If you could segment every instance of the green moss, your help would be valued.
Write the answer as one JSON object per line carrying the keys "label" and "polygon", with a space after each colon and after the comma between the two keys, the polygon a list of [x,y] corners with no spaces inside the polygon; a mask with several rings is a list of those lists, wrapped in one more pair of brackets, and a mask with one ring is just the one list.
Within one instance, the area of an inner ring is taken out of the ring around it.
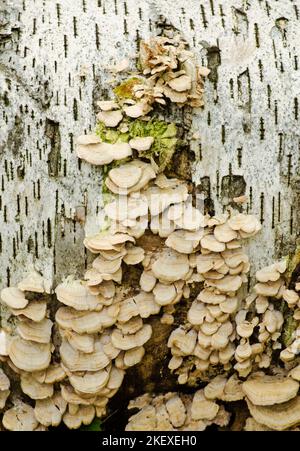
{"label": "green moss", "polygon": [[290,281],[291,278],[293,273],[296,269],[296,268],[300,266],[300,246],[297,246],[297,247],[294,253],[293,254],[286,257],[287,261],[287,269],[285,273],[286,280],[289,281]]}
{"label": "green moss", "polygon": [[129,138],[129,133],[122,133],[117,129],[109,128],[111,127],[106,127],[104,123],[102,122],[98,122],[95,132],[97,136],[99,136],[102,141],[114,144],[117,142],[128,142]]}
{"label": "green moss", "polygon": [[174,154],[178,140],[176,136],[177,134],[177,129],[175,124],[153,119],[147,122],[140,120],[136,120],[129,124],[129,130],[130,138],[143,137],[150,136],[154,138],[154,142],[149,150],[139,153],[139,156],[149,159],[153,158],[153,159],[158,166],[160,172],[164,171],[170,163]]}
{"label": "green moss", "polygon": [[[129,120],[128,125],[129,130],[125,133],[121,133],[118,129],[113,129],[105,126],[102,121],[97,124],[95,133],[100,137],[102,141],[114,144],[118,142],[127,142],[133,138],[150,136],[154,138],[154,142],[149,150],[139,153],[139,157],[145,158],[150,160],[153,159],[158,166],[160,172],[164,171],[169,165],[175,152],[178,142],[176,124],[154,119],[147,121],[137,119],[135,120]],[[108,173],[110,169],[125,163],[129,159],[114,161],[113,163],[104,167],[103,172],[105,176]]]}
{"label": "green moss", "polygon": [[292,342],[294,337],[293,336],[295,331],[297,327],[297,322],[293,317],[293,311],[289,310],[287,314],[285,316],[285,323],[284,323],[282,339],[285,346],[289,346]]}
{"label": "green moss", "polygon": [[129,125],[129,130],[131,138],[140,137],[152,136],[155,138],[173,138],[176,134],[176,126],[172,123],[168,123],[164,121],[152,119],[148,122],[138,119],[134,121]]}
{"label": "green moss", "polygon": [[91,424],[86,426],[81,426],[80,430],[83,431],[103,431],[102,424],[102,422],[100,418],[95,418]]}
{"label": "green moss", "polygon": [[141,84],[141,79],[137,77],[131,77],[125,81],[115,87],[113,91],[114,91],[115,95],[120,99],[126,99],[133,98],[134,96],[133,87],[138,84]]}
{"label": "green moss", "polygon": [[[129,133],[122,133],[117,129],[113,129],[105,126],[103,122],[99,122],[96,127],[95,134],[99,136],[102,141],[114,144],[118,142],[127,142],[130,138]],[[112,163],[105,165],[102,168],[103,179],[102,184],[102,194],[106,195],[111,194],[110,190],[107,187],[105,183],[106,178],[110,170],[115,167],[119,166],[131,160],[128,156],[128,158],[113,161]]]}

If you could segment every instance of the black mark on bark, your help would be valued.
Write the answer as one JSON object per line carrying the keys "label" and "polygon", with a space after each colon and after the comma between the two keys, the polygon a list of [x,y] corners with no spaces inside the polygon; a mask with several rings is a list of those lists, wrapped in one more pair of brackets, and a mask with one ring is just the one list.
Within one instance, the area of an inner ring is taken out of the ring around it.
{"label": "black mark on bark", "polygon": [[[229,205],[233,203],[233,198],[241,196],[245,194],[246,190],[246,183],[242,175],[236,175],[230,174],[222,177],[221,186],[221,201],[223,205]],[[237,209],[237,205],[235,202],[234,205]]]}
{"label": "black mark on bark", "polygon": [[14,125],[12,129],[10,130],[7,141],[7,146],[12,152],[14,156],[18,155],[22,149],[23,137],[24,133],[23,124],[21,119],[19,116],[15,116]]}
{"label": "black mark on bark", "polygon": [[208,77],[212,82],[217,83],[218,79],[218,68],[221,63],[221,57],[220,50],[217,46],[207,47],[207,52],[208,66],[211,72],[210,73]]}
{"label": "black mark on bark", "polygon": [[243,10],[233,7],[232,10],[233,14],[234,22],[233,32],[238,35],[239,34],[246,38],[248,35],[249,24],[248,20],[247,15]]}
{"label": "black mark on bark", "polygon": [[213,201],[211,197],[211,187],[210,178],[207,176],[201,178],[201,180],[200,184],[196,186],[196,191],[195,189],[196,194],[200,194],[204,196],[204,207],[205,213],[207,213],[211,215],[214,215],[215,211],[214,210],[214,205]]}
{"label": "black mark on bark", "polygon": [[48,155],[48,172],[49,176],[54,177],[58,176],[60,168],[60,162],[61,154],[60,156],[61,143],[61,139],[59,127],[59,123],[47,118],[46,119],[45,134],[50,140],[50,145],[51,149]]}

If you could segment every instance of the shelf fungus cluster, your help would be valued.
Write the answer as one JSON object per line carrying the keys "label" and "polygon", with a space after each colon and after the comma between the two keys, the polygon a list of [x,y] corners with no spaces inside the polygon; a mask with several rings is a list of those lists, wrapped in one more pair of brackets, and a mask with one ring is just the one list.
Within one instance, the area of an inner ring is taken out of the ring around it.
{"label": "shelf fungus cluster", "polygon": [[[177,143],[177,130],[175,124],[165,122],[154,116],[148,114],[158,105],[165,105],[169,102],[181,107],[188,105],[195,107],[203,106],[204,77],[208,76],[209,70],[198,65],[193,54],[179,35],[174,34],[167,37],[163,36],[154,38],[147,42],[141,41],[139,56],[139,73],[117,85],[114,90],[115,98],[111,100],[102,100],[98,102],[99,111],[97,115],[98,123],[95,134],[80,136],[77,141],[77,156],[94,165],[106,165],[136,156],[146,158],[162,172],[169,165]],[[113,180],[108,180],[110,190],[119,194],[126,192],[134,192],[140,189],[142,183],[147,184],[146,178],[151,178],[153,170],[144,168],[142,162],[136,161],[127,168],[127,178],[131,176],[136,168],[136,173],[133,178],[137,181],[129,186],[123,185],[116,187]],[[145,172],[138,186],[134,186],[138,181],[140,172]]]}
{"label": "shelf fungus cluster", "polygon": [[[196,256],[197,270],[204,280],[204,285],[198,296],[192,303],[187,315],[187,322],[173,331],[167,344],[171,348],[172,358],[169,363],[169,368],[178,374],[178,381],[183,384],[202,378],[221,370],[228,372],[233,368],[240,377],[246,377],[256,369],[270,368],[274,354],[278,349],[282,362],[292,362],[298,353],[299,343],[298,333],[300,329],[295,326],[289,338],[291,344],[283,350],[282,338],[287,329],[284,325],[284,316],[282,312],[285,305],[293,315],[294,320],[298,319],[298,303],[299,297],[296,291],[287,288],[284,276],[286,269],[286,260],[279,261],[256,272],[257,283],[249,294],[243,285],[247,280],[245,276],[249,269],[249,262],[236,237],[226,243],[226,249],[213,252],[202,251]],[[234,247],[230,250],[230,243],[234,243]],[[232,220],[228,219],[228,225],[232,224]]]}
{"label": "shelf fungus cluster", "polygon": [[[85,245],[92,252],[98,255],[85,275],[87,290],[95,296],[102,295],[102,284],[115,283],[115,294],[111,305],[119,304],[120,309],[114,324],[119,329],[122,322],[139,321],[142,328],[143,320],[162,311],[161,322],[171,324],[174,320],[175,305],[183,298],[191,300],[186,323],[172,330],[168,343],[173,356],[169,364],[170,370],[175,371],[181,384],[195,385],[202,380],[210,381],[203,391],[198,391],[195,399],[214,404],[215,412],[219,407],[215,400],[222,403],[241,400],[246,396],[241,388],[242,382],[238,378],[245,378],[257,369],[269,369],[274,351],[282,349],[281,337],[283,328],[282,300],[289,308],[297,306],[299,298],[296,292],[287,288],[284,278],[287,263],[284,259],[256,272],[257,283],[249,294],[247,288],[250,265],[248,257],[242,247],[243,241],[256,235],[262,227],[255,216],[230,211],[218,216],[211,217],[197,209],[191,201],[188,186],[186,182],[157,173],[154,166],[136,158],[109,170],[105,181],[107,188],[116,196],[104,207],[110,228],[85,239]],[[175,429],[181,426],[171,420],[170,413],[166,413],[168,396],[157,398],[130,419],[127,429],[132,430],[160,428]],[[127,297],[123,287],[123,270],[126,265],[142,266],[138,294]],[[198,425],[187,413],[181,427],[201,429],[213,423],[214,418],[203,417]],[[196,298],[192,301],[190,285],[200,284],[201,288]],[[182,404],[178,395],[170,394],[175,403]],[[121,329],[118,333],[126,338],[126,332]],[[225,374],[212,379],[213,374]],[[97,310],[94,297],[93,308]]]}
{"label": "shelf fungus cluster", "polygon": [[1,292],[0,298],[1,304],[1,358],[7,361],[10,366],[18,372],[22,372],[31,373],[46,370],[49,366],[53,349],[51,342],[51,331],[53,323],[48,317],[47,306],[47,299],[45,295],[45,291],[43,278],[38,273],[34,272],[29,275],[15,287],[4,288]]}
{"label": "shelf fungus cluster", "polygon": [[[57,287],[57,298],[67,305],[58,309],[55,316],[55,331],[52,331],[53,322],[49,318],[50,313],[47,304],[42,277],[36,273],[28,275],[17,287],[4,288],[1,292],[1,339],[0,354],[4,365],[18,377],[22,394],[16,398],[16,393],[8,401],[10,382],[4,371],[0,369],[0,409],[9,408],[4,411],[2,422],[4,428],[12,431],[33,430],[44,430],[58,425],[62,422],[71,430],[91,423],[96,415],[103,416],[109,397],[113,395],[122,383],[124,371],[111,363],[119,352],[112,344],[108,333],[97,337],[97,332],[108,326],[109,313],[100,311],[100,304],[94,295],[88,293],[88,289],[73,281],[68,280]],[[111,287],[103,285],[103,299],[108,299],[111,294]],[[149,329],[146,338],[140,338],[140,342],[149,338]],[[61,341],[57,338],[59,331],[61,335]],[[83,317],[86,312],[88,317]]]}
{"label": "shelf fungus cluster", "polygon": [[201,389],[197,390],[194,394],[168,393],[164,395],[156,395],[147,393],[129,402],[128,409],[138,409],[137,413],[129,417],[126,430],[131,431],[144,430],[185,430],[202,431],[213,424],[221,430],[230,429],[231,414],[226,411],[229,402],[243,401],[247,404],[250,416],[244,421],[243,430],[248,431],[269,431],[300,430],[296,426],[300,424],[299,369],[298,367],[288,374],[284,369],[278,374],[267,375],[261,371],[253,373],[244,381],[235,374],[229,377],[224,375],[218,375],[214,377]]}
{"label": "shelf fungus cluster", "polygon": [[242,382],[235,373],[229,377],[224,375],[218,375],[212,378],[203,388],[196,390],[194,394],[172,393],[168,393],[164,395],[156,395],[147,393],[129,402],[128,409],[139,409],[139,412],[129,418],[126,430],[130,431],[139,430],[180,430],[203,431],[209,426],[214,425],[222,429],[226,428],[231,420],[231,415],[226,409],[226,405],[231,402],[240,401],[245,398],[245,394],[242,389]]}
{"label": "shelf fungus cluster", "polygon": [[230,415],[223,406],[218,404],[217,402],[206,397],[203,389],[197,391],[192,395],[187,395],[169,392],[163,395],[155,396],[147,393],[131,401],[128,407],[130,409],[139,409],[138,413],[132,415],[129,419],[125,431],[204,431],[207,427],[213,424],[224,428],[229,423]]}
{"label": "shelf fungus cluster", "polygon": [[203,106],[203,97],[204,87],[203,78],[209,74],[209,69],[197,65],[194,53],[187,49],[187,45],[180,35],[171,32],[168,36],[162,36],[153,38],[148,42],[142,41],[140,46],[139,61],[142,74],[147,77],[146,82],[143,80],[141,84],[135,84],[133,90],[135,97],[140,102],[146,101],[150,98],[159,103],[164,105],[166,102],[164,97],[179,106],[188,105],[195,107]]}
{"label": "shelf fungus cluster", "polygon": [[189,377],[197,377],[206,373],[213,367],[223,367],[225,371],[230,369],[234,360],[234,369],[242,376],[248,375],[252,368],[251,357],[262,354],[264,348],[252,347],[249,340],[259,322],[259,318],[254,314],[248,312],[246,292],[247,274],[250,268],[249,259],[243,250],[241,240],[251,237],[257,233],[261,227],[257,219],[253,216],[240,213],[209,218],[198,247],[190,257],[194,260],[195,275],[203,284],[197,298],[193,301],[187,314],[187,323],[174,330],[169,338],[168,345],[171,349],[172,357],[169,363],[169,368],[177,373],[179,383],[184,384],[188,381]]}
{"label": "shelf fungus cluster", "polygon": [[[126,236],[119,234],[114,237],[114,244],[110,245],[108,236],[107,241],[103,240],[102,245],[99,240],[96,245],[99,254],[92,269],[87,271],[85,281],[67,279],[55,289],[58,300],[65,305],[57,310],[56,319],[62,341],[60,348],[61,363],[68,377],[69,386],[67,388],[70,399],[74,398],[74,403],[87,405],[95,411],[98,418],[105,415],[107,402],[114,395],[121,385],[124,377],[124,370],[140,362],[144,354],[144,343],[148,341],[152,332],[151,326],[143,323],[142,317],[138,313],[134,298],[126,304],[126,291],[121,287],[116,287],[114,281],[121,282],[121,275],[113,276],[117,272],[121,273],[121,261],[117,254],[126,255]],[[111,258],[107,260],[101,254],[102,251]],[[143,299],[140,304],[142,309]],[[75,418],[78,413],[74,412]]]}
{"label": "shelf fungus cluster", "polygon": [[[0,298],[1,304],[0,357],[4,365],[18,376],[22,393],[35,402],[35,407],[15,398],[16,394],[12,392],[12,399],[7,399],[10,394],[9,390],[10,382],[4,371],[0,369],[0,388],[1,410],[9,405],[14,404],[3,413],[2,424],[6,429],[15,431],[30,430],[41,430],[45,427],[43,416],[39,417],[37,412],[39,403],[53,400],[55,390],[54,386],[56,370],[56,366],[52,362],[52,354],[55,350],[52,341],[52,322],[49,318],[49,312],[47,306],[46,281],[36,272],[31,272],[15,287],[4,288],[1,292]],[[54,379],[46,380],[43,375],[53,373]]]}
{"label": "shelf fungus cluster", "polygon": [[[170,30],[167,36],[163,36],[155,37],[146,42],[141,40],[139,55],[139,67],[140,71],[136,76],[129,79],[116,87],[115,92],[123,107],[125,114],[131,118],[135,118],[143,116],[147,114],[152,110],[155,103],[166,105],[167,100],[180,107],[185,105],[189,105],[193,107],[200,107],[204,105],[203,98],[204,87],[203,78],[211,72],[205,67],[199,66],[196,61],[194,53],[187,48],[187,44],[179,34]],[[100,120],[107,121],[116,125],[121,121],[121,117],[114,113],[114,121],[111,121],[110,115],[100,115]]]}

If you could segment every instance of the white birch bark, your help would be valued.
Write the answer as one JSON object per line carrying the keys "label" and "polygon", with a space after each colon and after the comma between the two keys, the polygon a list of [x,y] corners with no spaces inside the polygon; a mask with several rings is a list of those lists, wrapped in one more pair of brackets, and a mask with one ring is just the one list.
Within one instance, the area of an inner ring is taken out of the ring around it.
{"label": "white birch bark", "polygon": [[247,210],[261,218],[263,230],[252,242],[250,251],[255,268],[293,249],[299,236],[300,203],[299,152],[299,81],[300,1],[274,0],[151,0],[0,0],[0,184],[0,286],[16,283],[32,264],[55,283],[70,272],[81,276],[88,259],[82,242],[85,233],[97,230],[102,203],[101,194],[101,170],[84,163],[79,165],[74,149],[74,137],[95,126],[95,101],[110,94],[108,66],[127,57],[134,64],[138,41],[158,32],[158,25],[163,17],[181,32],[204,65],[208,64],[212,72],[206,84],[205,109],[194,116],[193,125],[201,134],[200,160],[193,165],[194,182],[206,190],[217,212],[230,203],[233,197],[246,193],[249,198]]}

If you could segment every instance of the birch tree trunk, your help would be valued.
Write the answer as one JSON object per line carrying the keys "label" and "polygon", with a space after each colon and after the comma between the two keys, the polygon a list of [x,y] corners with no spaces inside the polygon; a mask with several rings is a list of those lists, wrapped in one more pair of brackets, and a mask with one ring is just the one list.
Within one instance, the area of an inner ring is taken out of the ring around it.
{"label": "birch tree trunk", "polygon": [[95,124],[94,104],[97,99],[106,95],[109,78],[108,66],[121,59],[135,57],[138,40],[157,33],[163,18],[180,30],[201,61],[213,70],[206,84],[206,108],[192,119],[201,134],[200,160],[194,164],[194,181],[209,197],[218,212],[235,197],[245,193],[249,199],[247,210],[260,216],[264,230],[250,245],[255,268],[295,248],[299,233],[299,127],[298,96],[300,89],[300,78],[298,74],[300,29],[299,25],[300,1],[271,0],[267,1],[217,0],[188,1],[156,0],[151,1],[117,0],[1,0],[0,37],[1,41],[0,72],[1,117],[0,140],[1,179],[0,227],[1,285],[17,283],[27,267],[33,265],[55,283],[69,273],[81,274],[88,261],[82,241],[85,232],[97,230],[101,205],[101,170],[84,163],[79,164],[74,151],[74,137],[85,130],[91,130]]}
{"label": "birch tree trunk", "polygon": [[74,149],[74,140],[77,135],[94,128],[95,122],[95,102],[109,95],[110,66],[126,57],[131,61],[133,70],[139,40],[159,33],[165,20],[180,31],[196,54],[201,64],[210,66],[211,72],[205,86],[205,110],[193,115],[194,126],[201,134],[201,146],[193,149],[200,158],[193,163],[193,179],[199,192],[204,192],[206,200],[217,213],[232,203],[233,197],[248,195],[247,212],[258,215],[263,225],[263,230],[250,244],[252,271],[289,252],[295,251],[299,237],[300,204],[299,147],[299,105],[300,79],[299,75],[300,1],[296,0],[146,0],[0,0],[0,168],[1,181],[0,204],[0,287],[16,283],[32,265],[55,285],[68,274],[82,275],[89,259],[83,245],[83,236],[98,231],[100,214],[103,205],[101,197],[101,169],[78,161]]}

